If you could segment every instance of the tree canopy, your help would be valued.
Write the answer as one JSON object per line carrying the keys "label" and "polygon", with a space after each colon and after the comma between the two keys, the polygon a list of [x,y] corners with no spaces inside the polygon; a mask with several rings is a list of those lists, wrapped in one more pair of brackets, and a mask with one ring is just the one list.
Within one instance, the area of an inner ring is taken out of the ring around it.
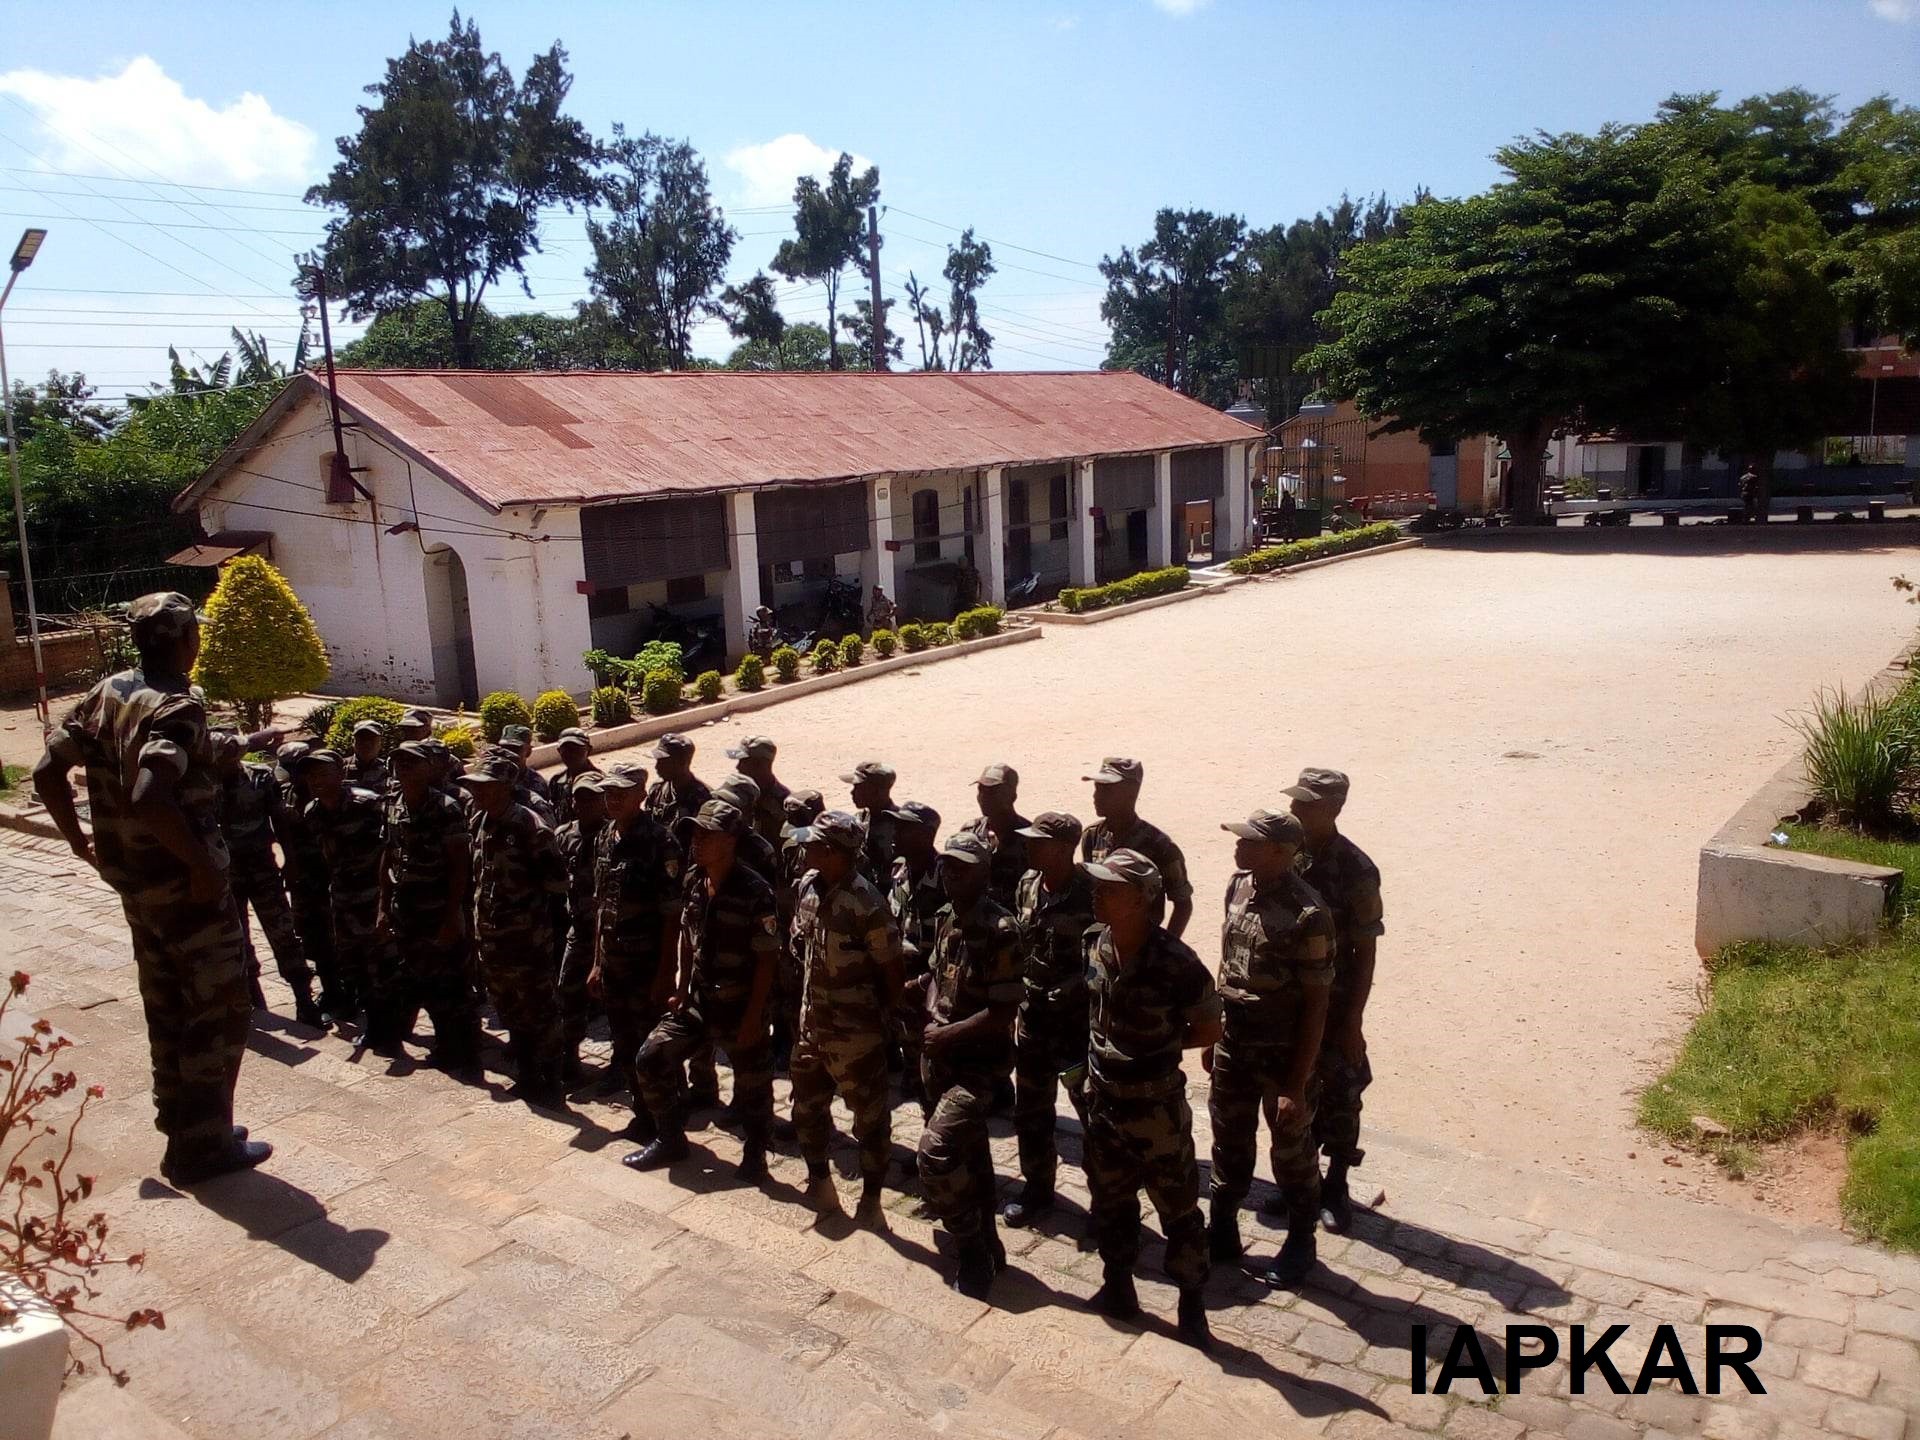
{"label": "tree canopy", "polygon": [[940,370],[991,369],[992,337],[981,321],[978,302],[980,290],[996,271],[990,244],[976,240],[972,228],[963,231],[959,244],[950,246],[942,274],[948,283],[948,296],[944,307],[909,273],[906,292],[919,339],[923,369]]}
{"label": "tree canopy", "polygon": [[[867,209],[879,199],[879,171],[873,166],[856,177],[851,156],[843,152],[834,163],[825,186],[814,176],[799,176],[794,193],[794,237],[783,241],[772,260],[772,269],[789,279],[819,280],[825,290],[828,335],[837,335],[840,327],[838,301],[843,274],[850,264],[862,277],[867,275]],[[830,369],[846,368],[836,345],[829,358]]]}

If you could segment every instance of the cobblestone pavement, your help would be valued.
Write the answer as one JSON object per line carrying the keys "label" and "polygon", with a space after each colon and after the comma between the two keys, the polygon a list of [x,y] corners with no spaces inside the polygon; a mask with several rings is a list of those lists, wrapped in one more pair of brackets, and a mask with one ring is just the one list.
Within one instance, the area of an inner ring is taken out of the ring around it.
{"label": "cobblestone pavement", "polygon": [[[62,1400],[61,1439],[483,1437],[1019,1437],[1441,1433],[1456,1440],[1629,1440],[1636,1435],[1779,1440],[1814,1434],[1920,1440],[1920,1265],[1820,1230],[1794,1229],[1375,1133],[1357,1190],[1386,1197],[1349,1238],[1323,1241],[1323,1264],[1302,1293],[1274,1293],[1234,1271],[1217,1271],[1208,1289],[1218,1353],[1204,1357],[1172,1339],[1173,1293],[1156,1279],[1157,1243],[1142,1265],[1143,1327],[1113,1326],[1078,1306],[1097,1287],[1097,1261],[1073,1244],[1087,1194],[1071,1182],[1058,1222],[1041,1232],[1008,1232],[1013,1265],[984,1305],[942,1288],[935,1235],[909,1190],[891,1194],[886,1234],[818,1223],[797,1202],[802,1166],[785,1154],[762,1191],[732,1184],[738,1141],[722,1124],[696,1133],[696,1159],[665,1175],[636,1176],[618,1165],[620,1109],[595,1102],[537,1114],[488,1087],[468,1086],[264,1019],[242,1075],[240,1117],[277,1147],[267,1168],[180,1194],[156,1179],[141,1013],[117,905],[59,844],[0,835],[0,952],[34,976],[29,999],[79,1043],[72,1058],[84,1081],[108,1087],[80,1147],[123,1252],[145,1247],[146,1271],[112,1277],[102,1308],[164,1307],[168,1326],[111,1341],[132,1385],[86,1378]],[[1631,1382],[1656,1324],[1671,1323],[1700,1376],[1705,1322],[1747,1323],[1763,1331],[1765,1396],[1688,1394],[1666,1379],[1641,1396],[1571,1395],[1564,1358],[1501,1398],[1410,1393],[1410,1335],[1425,1324],[1434,1358],[1461,1322],[1490,1335],[1489,1361],[1503,1369],[1502,1326],[1521,1322],[1631,1326],[1614,1350]],[[843,1136],[840,1174],[850,1209],[858,1172]],[[894,1138],[904,1159],[919,1124],[903,1107]],[[1279,1238],[1249,1215],[1249,1238],[1263,1255]],[[1005,1126],[994,1147],[1005,1178],[1013,1165]]]}

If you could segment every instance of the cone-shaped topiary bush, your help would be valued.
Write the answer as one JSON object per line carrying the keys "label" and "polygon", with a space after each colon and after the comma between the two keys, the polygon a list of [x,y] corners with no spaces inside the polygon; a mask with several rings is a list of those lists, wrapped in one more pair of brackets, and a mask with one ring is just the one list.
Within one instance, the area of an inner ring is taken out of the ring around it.
{"label": "cone-shaped topiary bush", "polygon": [[315,689],[328,678],[330,667],[325,648],[310,616],[282,575],[263,557],[247,555],[228,562],[206,606],[201,651],[193,677],[211,699],[237,703],[249,725],[259,726],[274,701]]}

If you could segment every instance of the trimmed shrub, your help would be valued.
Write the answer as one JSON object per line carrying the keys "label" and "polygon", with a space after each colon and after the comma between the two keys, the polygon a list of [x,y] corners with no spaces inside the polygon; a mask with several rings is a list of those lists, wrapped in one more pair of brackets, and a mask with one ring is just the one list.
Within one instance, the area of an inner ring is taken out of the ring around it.
{"label": "trimmed shrub", "polygon": [[929,640],[926,627],[918,622],[909,622],[900,626],[897,633],[900,645],[909,653],[918,653],[928,648]]}
{"label": "trimmed shrub", "polygon": [[326,745],[344,756],[352,754],[354,728],[363,721],[371,720],[380,724],[384,732],[383,754],[397,742],[399,726],[406,710],[399,702],[377,696],[362,696],[342,702],[333,711],[326,734]]}
{"label": "trimmed shrub", "polygon": [[1191,576],[1186,566],[1173,566],[1144,572],[1101,586],[1063,589],[1058,596],[1062,608],[1071,613],[1083,613],[1182,590],[1190,584]]}
{"label": "trimmed shrub", "polygon": [[242,555],[226,564],[206,605],[201,650],[192,677],[212,700],[234,702],[248,727],[259,726],[274,701],[314,689],[328,678],[330,667],[325,648],[309,614],[279,571],[259,555]]}
{"label": "trimmed shrub", "polygon": [[482,731],[487,741],[498,742],[502,731],[509,725],[522,725],[531,728],[533,721],[532,710],[523,698],[512,692],[492,692],[482,699],[478,711]]}
{"label": "trimmed shrub", "polygon": [[448,749],[451,754],[463,760],[471,760],[477,755],[480,736],[475,724],[463,715],[458,715],[455,719],[445,724],[436,732],[436,736]]}
{"label": "trimmed shrub", "polygon": [[1228,561],[1227,568],[1233,573],[1242,575],[1264,573],[1309,561],[1395,542],[1402,538],[1399,526],[1383,521],[1309,539],[1265,548]]}
{"label": "trimmed shrub", "polygon": [[873,631],[868,642],[877,657],[883,659],[891,657],[895,652],[899,642],[895,632],[889,629],[881,628]]}
{"label": "trimmed shrub", "polygon": [[557,738],[561,731],[579,725],[578,708],[566,691],[550,690],[539,695],[532,705],[533,727],[538,738],[549,743]]}
{"label": "trimmed shrub", "polygon": [[628,694],[622,687],[609,685],[594,689],[590,698],[591,717],[596,726],[605,727],[629,723],[632,718],[632,708]]}
{"label": "trimmed shrub", "polygon": [[670,713],[679,708],[681,701],[682,680],[670,671],[659,671],[645,677],[641,691],[643,708],[650,714],[661,715]]}
{"label": "trimmed shrub", "polygon": [[780,646],[773,651],[770,657],[777,678],[783,682],[790,682],[798,678],[801,661],[800,653],[790,646]]}
{"label": "trimmed shrub", "polygon": [[735,681],[737,688],[744,692],[751,693],[761,691],[767,682],[764,661],[756,654],[750,653],[743,657],[735,674]]}
{"label": "trimmed shrub", "polygon": [[811,672],[816,675],[830,674],[839,668],[839,648],[831,642],[823,641],[814,646],[809,656]]}
{"label": "trimmed shrub", "polygon": [[641,647],[632,660],[626,662],[630,687],[637,688],[643,685],[647,678],[662,672],[671,674],[676,681],[685,682],[684,651],[678,643],[666,641],[651,641]]}
{"label": "trimmed shrub", "polygon": [[1002,608],[991,605],[982,605],[962,612],[956,616],[952,626],[955,638],[966,639],[978,638],[999,633],[1005,612]]}
{"label": "trimmed shrub", "polygon": [[866,644],[858,634],[850,634],[841,641],[839,648],[839,661],[842,668],[854,668],[861,664],[865,657]]}
{"label": "trimmed shrub", "polygon": [[702,704],[711,704],[721,700],[724,690],[724,682],[720,672],[713,670],[700,673],[694,683],[695,694]]}
{"label": "trimmed shrub", "polygon": [[953,642],[954,635],[951,623],[943,622],[928,622],[923,627],[928,645],[932,647],[944,646]]}

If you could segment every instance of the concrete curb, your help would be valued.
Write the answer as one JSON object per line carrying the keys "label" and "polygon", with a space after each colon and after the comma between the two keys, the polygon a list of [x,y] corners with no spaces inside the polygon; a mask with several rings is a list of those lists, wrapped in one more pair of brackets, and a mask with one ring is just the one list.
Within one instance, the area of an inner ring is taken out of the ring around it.
{"label": "concrete curb", "polygon": [[1411,537],[1405,539],[1302,562],[1239,578],[1264,580],[1309,570],[1422,546],[1425,542],[1425,537]]}
{"label": "concrete curb", "polygon": [[1217,579],[1191,581],[1181,590],[1086,613],[1044,610],[1022,611],[1023,617],[1044,625],[1064,625],[1079,626],[1097,624],[1171,604],[1194,599],[1242,584],[1250,577],[1225,576]]}
{"label": "concrete curb", "polygon": [[[665,716],[651,716],[623,725],[588,731],[595,753],[625,748],[671,732],[688,730],[735,714],[752,712],[793,699],[860,682],[893,671],[948,661],[990,650],[1041,639],[1041,630],[1021,625],[989,636],[911,654],[899,653],[885,660],[868,660],[856,668],[784,683],[770,680],[766,690],[732,695],[714,704],[687,708]],[[556,744],[536,745],[529,762],[537,769],[559,763]]]}
{"label": "concrete curb", "polygon": [[[1870,939],[1889,918],[1900,896],[1903,877],[1901,870],[1779,848],[1766,843],[1781,819],[1801,812],[1811,799],[1801,760],[1796,757],[1761,786],[1700,850],[1696,898],[1696,950],[1704,960],[1734,940],[1761,940],[1820,946]],[[1909,650],[1871,679],[1862,693],[1885,693],[1905,683],[1909,676]]]}
{"label": "concrete curb", "polygon": [[0,829],[6,829],[41,838],[61,839],[60,833],[49,819],[11,806],[0,805]]}

